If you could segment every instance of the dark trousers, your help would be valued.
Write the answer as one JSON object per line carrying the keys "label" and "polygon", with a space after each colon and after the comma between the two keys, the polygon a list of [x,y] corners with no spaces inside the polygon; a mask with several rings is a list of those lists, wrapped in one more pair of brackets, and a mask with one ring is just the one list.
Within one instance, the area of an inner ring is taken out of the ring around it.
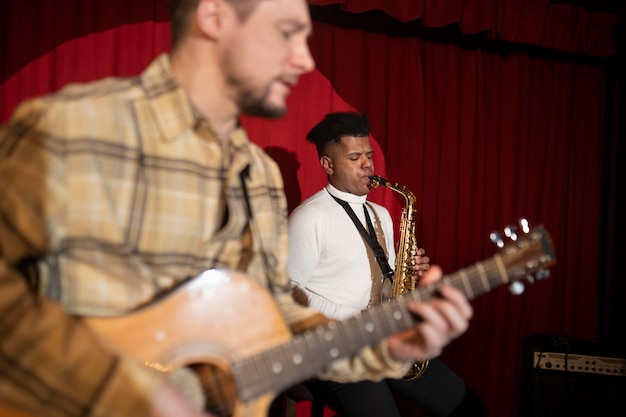
{"label": "dark trousers", "polygon": [[478,417],[487,416],[486,410],[482,402],[464,382],[459,376],[439,360],[431,360],[428,367],[422,376],[411,381],[387,379],[379,382],[366,381],[342,384],[331,381],[322,381],[316,380],[307,382],[308,387],[315,397],[322,398],[325,404],[332,408],[342,417],[367,417],[371,416],[402,417],[394,400],[393,393],[405,397],[408,401],[426,411],[432,417],[455,417],[459,416]]}

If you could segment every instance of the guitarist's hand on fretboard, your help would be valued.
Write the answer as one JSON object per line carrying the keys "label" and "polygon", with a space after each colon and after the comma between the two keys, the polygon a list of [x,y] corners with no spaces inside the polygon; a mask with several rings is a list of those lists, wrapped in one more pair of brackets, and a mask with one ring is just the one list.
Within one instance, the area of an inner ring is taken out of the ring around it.
{"label": "guitarist's hand on fretboard", "polygon": [[[419,319],[414,326],[388,339],[388,346],[390,354],[397,360],[425,361],[440,355],[444,347],[467,330],[469,326],[469,321],[473,314],[473,309],[464,294],[456,288],[445,286],[437,291],[438,296],[430,299],[428,303],[420,302],[408,302],[407,307]],[[419,280],[420,286],[434,283],[442,277],[442,269],[434,264]]]}

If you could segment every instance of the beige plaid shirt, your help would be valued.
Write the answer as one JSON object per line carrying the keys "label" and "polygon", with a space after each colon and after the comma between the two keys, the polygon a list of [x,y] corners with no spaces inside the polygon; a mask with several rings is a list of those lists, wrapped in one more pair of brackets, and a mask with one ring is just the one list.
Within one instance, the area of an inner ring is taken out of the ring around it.
{"label": "beige plaid shirt", "polygon": [[[209,122],[195,112],[183,89],[172,78],[168,55],[160,55],[138,78],[111,78],[88,84],[70,85],[58,93],[23,103],[0,135],[0,283],[15,286],[15,269],[24,264],[34,267],[38,292],[61,305],[65,310],[78,315],[116,315],[153,299],[156,294],[211,267],[241,270],[272,289],[288,324],[294,326],[305,321],[316,322],[315,313],[296,304],[292,299],[285,267],[287,252],[287,208],[280,171],[274,161],[248,139],[242,127],[233,132],[226,146],[216,137]],[[27,399],[37,383],[59,391],[69,381],[35,375],[30,379],[19,375],[19,367],[27,367],[27,358],[7,344],[36,339],[35,354],[54,357],[49,345],[42,342],[48,331],[36,321],[27,336],[15,330],[12,338],[0,339],[1,355],[14,364],[16,371],[4,376],[13,383],[12,390]],[[402,375],[406,365],[391,362],[384,349],[366,349],[360,359],[339,361],[325,376],[340,379]],[[112,365],[93,377],[91,393],[89,384],[56,400],[78,402],[84,410],[94,406],[100,388],[126,368]],[[0,338],[12,324],[3,318],[15,300],[0,292]],[[41,364],[46,373],[62,372],[63,361]],[[139,375],[139,385],[153,389],[150,379],[134,368],[129,374]],[[88,367],[95,360],[84,355],[82,367]],[[118,411],[132,406],[103,404]],[[57,415],[76,415],[65,410]],[[0,388],[0,399],[7,398]],[[0,367],[0,383],[4,373]]]}

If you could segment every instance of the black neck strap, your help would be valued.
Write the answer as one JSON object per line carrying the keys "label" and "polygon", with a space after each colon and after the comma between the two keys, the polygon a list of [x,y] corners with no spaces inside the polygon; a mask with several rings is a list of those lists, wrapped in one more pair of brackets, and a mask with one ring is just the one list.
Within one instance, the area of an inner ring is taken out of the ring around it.
{"label": "black neck strap", "polygon": [[384,277],[393,280],[393,270],[389,264],[384,251],[376,238],[375,232],[365,204],[363,206],[367,225],[370,232],[366,231],[362,224],[350,206],[348,202],[337,198],[331,194],[331,196],[336,202],[342,206],[352,220],[364,239],[373,251],[377,262],[381,268]]}

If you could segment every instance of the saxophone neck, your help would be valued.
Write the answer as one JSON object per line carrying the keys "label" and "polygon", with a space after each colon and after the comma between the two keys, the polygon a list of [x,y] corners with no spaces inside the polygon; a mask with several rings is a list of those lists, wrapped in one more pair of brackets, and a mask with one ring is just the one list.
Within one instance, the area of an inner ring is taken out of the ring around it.
{"label": "saxophone neck", "polygon": [[413,207],[415,203],[415,195],[409,190],[404,186],[400,185],[397,183],[391,183],[383,177],[379,176],[369,176],[370,180],[370,188],[376,188],[382,186],[390,189],[398,193],[404,197],[407,206]]}

